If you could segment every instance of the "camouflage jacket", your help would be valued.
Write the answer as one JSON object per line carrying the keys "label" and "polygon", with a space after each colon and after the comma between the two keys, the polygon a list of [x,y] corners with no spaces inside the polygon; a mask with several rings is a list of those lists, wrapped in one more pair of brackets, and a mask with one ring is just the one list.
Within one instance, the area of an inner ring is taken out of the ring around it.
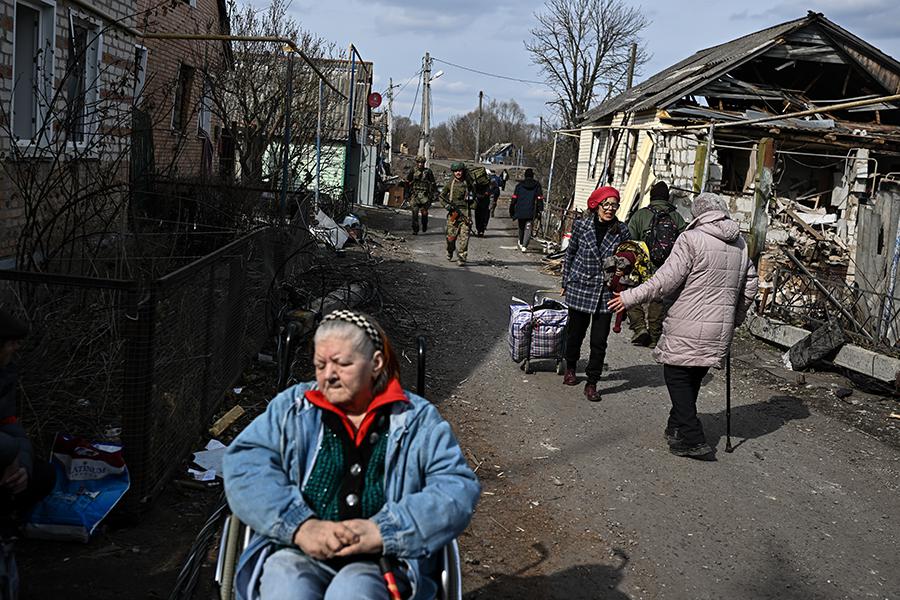
{"label": "camouflage jacket", "polygon": [[437,184],[433,173],[431,169],[427,167],[423,169],[414,168],[409,171],[406,176],[406,180],[409,186],[410,200],[413,204],[421,205],[433,202],[437,193]]}
{"label": "camouflage jacket", "polygon": [[443,187],[439,197],[440,202],[449,212],[456,208],[467,214],[471,206],[473,196],[470,193],[474,191],[474,187],[467,176],[461,181],[456,180],[453,176]]}

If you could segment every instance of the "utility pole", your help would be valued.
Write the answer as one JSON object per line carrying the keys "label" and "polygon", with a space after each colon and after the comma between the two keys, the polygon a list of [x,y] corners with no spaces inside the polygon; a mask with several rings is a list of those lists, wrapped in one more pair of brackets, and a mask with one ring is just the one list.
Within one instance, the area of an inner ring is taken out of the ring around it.
{"label": "utility pole", "polygon": [[430,55],[427,51],[425,54],[422,77],[422,117],[421,119],[422,129],[419,143],[418,154],[425,157],[426,161],[430,161],[431,153],[430,124],[430,93],[431,71],[431,60]]}
{"label": "utility pole", "polygon": [[480,161],[480,151],[481,129],[483,110],[482,111],[483,103],[483,91],[479,91],[478,111],[476,135],[475,146],[475,160],[476,162]]}
{"label": "utility pole", "polygon": [[394,88],[391,77],[389,80],[387,111],[387,127],[386,136],[387,154],[383,161],[389,165],[391,162],[391,157],[393,150],[392,134],[393,128],[393,114],[392,110],[393,98],[393,88]]}
{"label": "utility pole", "polygon": [[540,119],[539,124],[540,122],[539,129],[539,141],[543,142],[543,117],[542,115],[538,118]]}
{"label": "utility pole", "polygon": [[627,78],[627,82],[626,89],[630,89],[632,87],[635,68],[636,66],[636,62],[637,44],[632,42],[630,50],[630,56],[628,66]]}

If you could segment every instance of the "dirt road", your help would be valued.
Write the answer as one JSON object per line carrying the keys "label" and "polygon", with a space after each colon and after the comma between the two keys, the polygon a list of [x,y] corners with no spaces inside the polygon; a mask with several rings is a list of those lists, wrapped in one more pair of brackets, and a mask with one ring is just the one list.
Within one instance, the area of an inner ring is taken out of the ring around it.
{"label": "dirt road", "polygon": [[[840,378],[824,376],[807,385],[793,385],[795,375],[780,368],[777,350],[742,336],[734,349],[733,428],[737,450],[724,454],[724,376],[714,371],[700,393],[699,408],[709,441],[719,447],[719,462],[705,463],[669,455],[662,436],[669,403],[660,371],[647,349],[630,346],[626,333],[611,338],[601,404],[586,403],[579,388],[564,388],[549,361],[541,372],[526,376],[508,358],[506,328],[510,296],[530,298],[535,289],[558,287],[558,280],[538,273],[539,255],[518,252],[509,219],[492,219],[486,238],[471,238],[468,267],[446,262],[440,229],[412,238],[406,231],[407,215],[392,216],[395,232],[409,237],[390,270],[394,285],[410,289],[409,301],[419,303],[430,342],[428,393],[453,424],[483,483],[484,494],[473,524],[461,539],[467,598],[600,598],[619,599],[900,598],[896,542],[900,537],[897,427],[874,425],[884,442],[853,427],[854,413],[865,409],[884,422],[894,401],[856,392],[844,411],[829,389]],[[389,225],[383,210],[368,217],[372,225]]]}

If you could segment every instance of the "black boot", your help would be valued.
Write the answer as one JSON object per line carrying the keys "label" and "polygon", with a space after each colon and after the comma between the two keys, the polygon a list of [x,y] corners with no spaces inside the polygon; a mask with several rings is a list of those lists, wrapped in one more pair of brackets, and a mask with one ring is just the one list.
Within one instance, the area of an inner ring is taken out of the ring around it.
{"label": "black boot", "polygon": [[423,233],[427,232],[428,224],[428,216],[424,214],[421,218],[421,225],[422,231]]}

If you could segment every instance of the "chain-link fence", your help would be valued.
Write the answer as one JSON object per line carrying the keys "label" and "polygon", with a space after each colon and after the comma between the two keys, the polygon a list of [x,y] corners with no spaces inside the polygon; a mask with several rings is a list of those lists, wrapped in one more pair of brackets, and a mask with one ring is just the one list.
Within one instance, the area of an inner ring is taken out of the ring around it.
{"label": "chain-link fence", "polygon": [[132,280],[0,270],[0,304],[28,320],[33,328],[20,353],[21,415],[36,446],[45,456],[55,434],[60,431],[102,440],[121,441],[133,483],[124,507],[132,510],[152,499],[193,447],[218,407],[225,391],[235,382],[270,333],[272,292],[277,278],[292,270],[307,255],[299,251],[311,243],[305,228],[264,228],[254,231],[159,278]]}

